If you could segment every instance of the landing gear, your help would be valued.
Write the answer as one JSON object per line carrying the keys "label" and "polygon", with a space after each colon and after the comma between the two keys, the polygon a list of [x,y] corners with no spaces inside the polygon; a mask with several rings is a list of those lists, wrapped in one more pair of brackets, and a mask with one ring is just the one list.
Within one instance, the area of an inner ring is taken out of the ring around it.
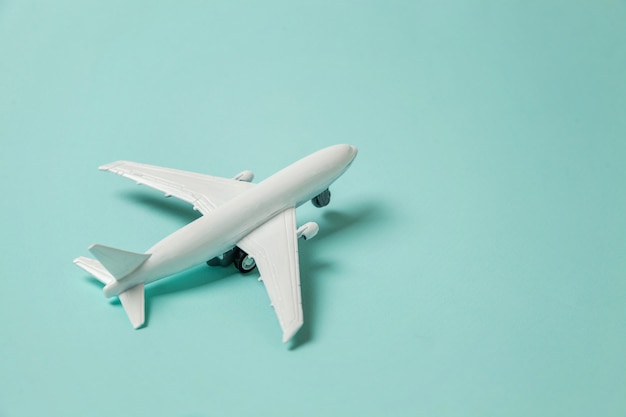
{"label": "landing gear", "polygon": [[248,273],[255,269],[256,265],[256,261],[245,252],[238,247],[234,247],[234,258],[233,262],[236,268],[242,273]]}
{"label": "landing gear", "polygon": [[229,265],[233,263],[234,255],[234,249],[232,249],[217,257],[211,259],[206,263],[210,266],[220,266],[224,267]]}
{"label": "landing gear", "polygon": [[321,193],[315,197],[311,200],[312,204],[316,207],[319,208],[327,206],[330,202],[331,194],[328,188]]}
{"label": "landing gear", "polygon": [[252,257],[238,247],[234,247],[234,248],[219,256],[207,261],[208,266],[220,266],[225,267],[233,264],[242,273],[248,273],[255,269],[256,263]]}

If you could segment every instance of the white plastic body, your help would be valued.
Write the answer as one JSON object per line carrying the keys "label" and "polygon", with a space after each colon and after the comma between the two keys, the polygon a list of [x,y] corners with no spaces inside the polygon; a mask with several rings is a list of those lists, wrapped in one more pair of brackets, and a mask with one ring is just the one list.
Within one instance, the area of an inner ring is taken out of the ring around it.
{"label": "white plastic body", "polygon": [[226,202],[207,215],[200,218],[166,237],[147,251],[152,256],[138,268],[122,280],[110,282],[103,290],[106,297],[113,297],[139,284],[153,282],[200,264],[233,248],[241,239],[279,213],[291,207],[298,206],[308,201],[326,189],[347,170],[357,154],[356,148],[349,145],[336,145],[324,149],[308,156],[285,168],[246,191]]}

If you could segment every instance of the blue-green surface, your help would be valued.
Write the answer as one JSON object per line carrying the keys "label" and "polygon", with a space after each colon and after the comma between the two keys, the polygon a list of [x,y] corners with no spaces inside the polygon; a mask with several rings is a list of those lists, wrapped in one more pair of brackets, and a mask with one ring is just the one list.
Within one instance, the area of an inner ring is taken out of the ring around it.
{"label": "blue-green surface", "polygon": [[[622,1],[420,1],[340,2],[66,1],[46,2],[4,0],[0,2],[0,295],[0,416],[497,416],[626,416],[626,3]],[[96,242],[140,252],[197,216],[187,206],[95,168],[104,163],[125,159],[226,176],[251,168],[260,180],[308,153],[334,143],[352,143],[361,150],[351,170],[334,185],[332,205],[322,211],[306,205],[298,211],[299,222],[318,221],[320,237],[300,245],[305,325],[291,348],[280,343],[281,333],[262,284],[231,269],[200,267],[147,288],[148,327],[134,332],[118,302],[104,300],[99,287],[71,262]]]}

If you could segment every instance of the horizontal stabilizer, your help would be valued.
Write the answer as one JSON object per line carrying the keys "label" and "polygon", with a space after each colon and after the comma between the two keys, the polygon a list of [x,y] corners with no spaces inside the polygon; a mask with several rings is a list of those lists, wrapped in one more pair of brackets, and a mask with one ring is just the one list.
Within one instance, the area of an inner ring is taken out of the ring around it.
{"label": "horizontal stabilizer", "polygon": [[95,256],[111,275],[117,280],[121,279],[130,274],[144,263],[152,254],[143,254],[125,251],[103,245],[95,244],[89,248],[90,252]]}
{"label": "horizontal stabilizer", "polygon": [[80,256],[82,257],[75,258],[74,263],[97,279],[99,281],[106,285],[116,280],[104,267],[101,263],[96,260]]}
{"label": "horizontal stabilizer", "polygon": [[134,328],[138,328],[144,324],[145,320],[145,312],[144,303],[145,295],[143,282],[119,294],[120,301],[130,321]]}

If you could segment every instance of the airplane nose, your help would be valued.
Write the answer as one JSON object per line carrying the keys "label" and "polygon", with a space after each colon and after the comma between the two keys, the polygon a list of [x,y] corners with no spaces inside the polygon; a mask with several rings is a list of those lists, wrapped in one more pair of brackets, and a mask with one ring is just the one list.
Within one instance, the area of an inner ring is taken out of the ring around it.
{"label": "airplane nose", "polygon": [[354,146],[347,144],[338,144],[324,149],[325,158],[338,158],[345,163],[349,163],[353,161],[356,156],[359,150]]}
{"label": "airplane nose", "polygon": [[351,152],[352,159],[354,159],[358,153],[358,151],[357,147],[350,145],[349,144],[350,150],[350,154]]}

